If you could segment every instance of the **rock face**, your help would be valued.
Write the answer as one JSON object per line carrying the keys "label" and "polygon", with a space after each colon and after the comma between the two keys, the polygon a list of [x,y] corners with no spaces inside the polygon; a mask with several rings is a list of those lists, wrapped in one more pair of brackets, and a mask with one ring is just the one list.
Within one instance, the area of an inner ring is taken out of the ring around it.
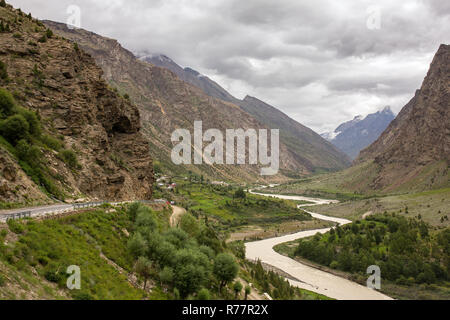
{"label": "rock face", "polygon": [[14,158],[1,148],[0,149],[0,200],[6,202],[23,202],[23,200],[29,200],[42,203],[48,202],[48,199],[36,185],[21,169],[16,162]]}
{"label": "rock face", "polygon": [[442,44],[434,58],[429,71],[420,90],[417,91],[414,97],[403,109],[398,116],[389,126],[376,142],[366,149],[362,151],[356,162],[357,163],[373,160],[379,167],[379,172],[372,185],[376,189],[391,188],[414,181],[414,185],[418,184],[426,189],[440,187],[449,185],[450,136],[450,46]]}
{"label": "rock face", "polygon": [[282,143],[286,145],[287,149],[294,158],[311,172],[318,170],[337,170],[345,168],[350,165],[350,161],[348,157],[319,136],[318,134],[294,120],[276,108],[256,98],[248,96],[241,100],[234,97],[214,81],[207,77],[190,68],[182,68],[167,56],[163,55],[142,55],[141,59],[161,67],[167,68],[178,75],[182,80],[195,86],[202,89],[209,96],[238,105],[243,110],[248,113],[266,127],[280,129],[281,139]]}
{"label": "rock face", "polygon": [[[104,75],[111,85],[118,88],[120,92],[129,94],[130,98],[139,107],[142,119],[143,132],[150,141],[152,153],[165,168],[175,173],[184,174],[188,170],[212,178],[243,182],[244,181],[261,182],[276,181],[281,182],[287,180],[287,176],[294,175],[305,175],[311,173],[314,167],[310,163],[295,155],[286,144],[280,143],[280,174],[272,177],[261,177],[260,172],[260,166],[241,165],[237,166],[218,165],[208,166],[172,166],[170,156],[173,145],[170,139],[173,131],[179,128],[187,129],[193,132],[193,122],[202,119],[204,131],[211,128],[216,128],[223,132],[227,129],[260,129],[269,128],[235,104],[209,96],[199,88],[184,81],[171,71],[137,59],[132,53],[121,47],[118,42],[81,29],[75,30],[70,30],[63,24],[45,21],[46,25],[59,34],[78,43],[78,45],[91,54],[104,71]],[[185,72],[196,74],[191,69]],[[306,155],[310,150],[303,150]],[[166,58],[161,58],[165,61],[170,61]]]}
{"label": "rock face", "polygon": [[395,118],[395,116],[389,107],[386,107],[382,110],[364,117],[360,116],[355,117],[353,120],[343,123],[332,133],[322,134],[322,136],[329,141],[339,149],[348,155],[353,160],[359,155],[360,151],[364,149],[376,141],[388,126]]}
{"label": "rock face", "polygon": [[[42,38],[47,29],[40,23],[9,7],[0,8],[0,18],[11,25],[11,32],[0,33],[0,60],[8,66],[10,82],[5,82],[1,85],[14,94],[19,104],[38,113],[43,124],[45,132],[64,141],[65,148],[75,150],[81,165],[81,170],[70,170],[52,151],[45,151],[46,165],[57,177],[59,187],[70,197],[86,196],[103,200],[118,200],[149,199],[152,193],[153,170],[148,143],[141,134],[140,116],[138,109],[127,100],[117,95],[102,78],[104,74],[91,56],[64,38],[53,36],[43,41]],[[40,83],[36,84],[37,75]]]}

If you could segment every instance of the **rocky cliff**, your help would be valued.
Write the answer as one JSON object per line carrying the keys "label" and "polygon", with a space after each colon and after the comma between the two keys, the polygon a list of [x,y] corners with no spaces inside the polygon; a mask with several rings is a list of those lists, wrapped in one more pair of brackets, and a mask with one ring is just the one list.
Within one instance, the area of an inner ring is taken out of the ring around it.
{"label": "rocky cliff", "polygon": [[414,97],[403,109],[398,116],[388,127],[376,142],[362,152],[356,162],[374,161],[379,168],[378,173],[372,185],[375,189],[395,188],[402,185],[412,188],[419,186],[426,189],[449,185],[450,137],[450,46],[442,44],[434,57],[429,71],[422,85],[421,89],[417,91]]}
{"label": "rocky cliff", "polygon": [[[137,108],[113,91],[103,79],[103,70],[96,65],[95,60],[80,48],[64,38],[54,35],[40,22],[11,7],[0,8],[0,18],[3,25],[9,25],[9,30],[0,33],[0,60],[6,67],[8,78],[0,81],[1,86],[11,92],[19,105],[38,114],[45,134],[59,140],[64,148],[74,152],[79,163],[76,168],[69,167],[58,152],[38,144],[44,156],[44,166],[49,178],[67,199],[83,197],[94,198],[103,200],[142,199],[151,197],[153,176],[152,162],[148,144],[141,133],[140,115]],[[2,165],[0,200],[7,201],[30,201],[24,197],[30,191],[31,200],[46,198],[50,193],[41,186],[36,187],[29,183],[23,183],[24,175],[17,165],[17,156],[10,146],[3,144],[2,156],[8,159],[9,165]],[[8,168],[16,168],[20,179],[7,174]]]}

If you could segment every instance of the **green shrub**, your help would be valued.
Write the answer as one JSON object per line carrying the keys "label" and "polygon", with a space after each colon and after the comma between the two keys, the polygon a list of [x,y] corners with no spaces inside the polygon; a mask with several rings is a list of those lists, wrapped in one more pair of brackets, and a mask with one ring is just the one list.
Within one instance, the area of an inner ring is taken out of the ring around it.
{"label": "green shrub", "polygon": [[62,279],[63,281],[63,275],[57,270],[53,268],[49,268],[51,269],[46,270],[44,274],[44,276],[46,279],[47,280],[54,283],[59,283]]}
{"label": "green shrub", "polygon": [[197,295],[197,299],[200,300],[204,300],[202,301],[209,300],[210,300],[210,293],[206,288],[202,288],[198,293]]}
{"label": "green shrub", "polygon": [[40,89],[44,84],[44,77],[45,79],[43,72],[38,68],[37,64],[35,64],[32,71],[35,79],[34,78],[34,82]]}
{"label": "green shrub", "polygon": [[75,169],[79,169],[80,167],[80,166],[77,159],[76,153],[72,150],[62,150],[60,153],[60,155],[62,159],[70,168]]}
{"label": "green shrub", "polygon": [[29,129],[30,131],[30,126],[26,119],[21,115],[17,114],[9,117],[4,121],[0,124],[0,133],[10,142],[14,145],[20,140],[28,137]]}
{"label": "green shrub", "polygon": [[2,275],[0,273],[0,287],[3,287],[6,283],[6,278]]}
{"label": "green shrub", "polygon": [[22,224],[15,220],[8,220],[8,226],[11,231],[12,232],[18,234],[22,234],[25,230],[24,226]]}
{"label": "green shrub", "polygon": [[37,138],[40,137],[41,133],[41,125],[39,120],[35,112],[23,108],[19,108],[19,114],[23,116],[27,121],[29,125],[29,133],[33,136]]}
{"label": "green shrub", "polygon": [[46,32],[46,37],[49,39],[53,37],[53,31],[51,29],[47,29]]}
{"label": "green shrub", "polygon": [[8,78],[7,67],[5,63],[1,61],[0,62],[0,79],[7,80]]}
{"label": "green shrub", "polygon": [[7,91],[1,88],[0,89],[0,118],[2,115],[7,116],[8,116],[12,114],[16,104],[15,103],[13,96]]}
{"label": "green shrub", "polygon": [[26,141],[22,139],[17,143],[16,147],[17,155],[19,159],[27,162],[31,165],[35,166],[33,167],[39,166],[41,157],[41,153],[40,149],[36,146],[30,146]]}
{"label": "green shrub", "polygon": [[63,143],[60,140],[53,137],[49,135],[41,135],[41,139],[40,137],[41,142],[45,144],[48,147],[56,151],[60,151],[63,147]]}

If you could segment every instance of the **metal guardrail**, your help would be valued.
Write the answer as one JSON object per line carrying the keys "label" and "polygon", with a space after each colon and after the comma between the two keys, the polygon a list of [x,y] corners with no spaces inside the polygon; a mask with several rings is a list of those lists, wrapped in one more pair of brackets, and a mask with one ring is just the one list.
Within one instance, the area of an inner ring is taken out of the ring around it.
{"label": "metal guardrail", "polygon": [[26,218],[31,217],[31,211],[23,211],[25,212],[21,212],[10,214],[4,215],[5,219],[6,222],[10,220],[14,220]]}

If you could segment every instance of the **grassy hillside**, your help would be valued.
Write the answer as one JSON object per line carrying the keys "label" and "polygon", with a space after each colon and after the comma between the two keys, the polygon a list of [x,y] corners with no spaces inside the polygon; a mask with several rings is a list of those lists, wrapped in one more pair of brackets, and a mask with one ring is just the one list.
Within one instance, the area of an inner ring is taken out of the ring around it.
{"label": "grassy hillside", "polygon": [[[284,280],[274,273],[264,271],[260,264],[254,264],[244,260],[245,255],[242,243],[238,242],[227,244],[218,239],[213,228],[189,215],[183,217],[179,228],[170,228],[169,223],[170,210],[156,210],[136,205],[126,207],[107,207],[50,220],[40,221],[31,220],[15,221],[0,225],[0,299],[129,299],[133,300],[150,299],[177,299],[181,298],[198,299],[245,299],[244,289],[236,295],[233,288],[235,282],[240,282],[244,287],[251,283],[250,298],[263,298],[262,293],[267,292],[273,297],[279,299],[318,299],[324,297],[302,290],[294,289]],[[225,255],[237,269],[223,283],[215,271],[216,260]],[[65,271],[69,265],[78,265],[81,270],[81,290],[67,290],[66,283],[68,276]]]}
{"label": "grassy hillside", "polygon": [[287,194],[314,195],[332,198],[342,200],[348,200],[365,198],[383,195],[412,193],[416,193],[434,189],[444,189],[450,187],[450,174],[446,162],[442,161],[425,166],[419,171],[411,172],[411,176],[405,177],[382,189],[377,189],[373,186],[381,167],[372,161],[368,161],[336,173],[320,174],[309,178],[293,181],[267,190],[267,191]]}

